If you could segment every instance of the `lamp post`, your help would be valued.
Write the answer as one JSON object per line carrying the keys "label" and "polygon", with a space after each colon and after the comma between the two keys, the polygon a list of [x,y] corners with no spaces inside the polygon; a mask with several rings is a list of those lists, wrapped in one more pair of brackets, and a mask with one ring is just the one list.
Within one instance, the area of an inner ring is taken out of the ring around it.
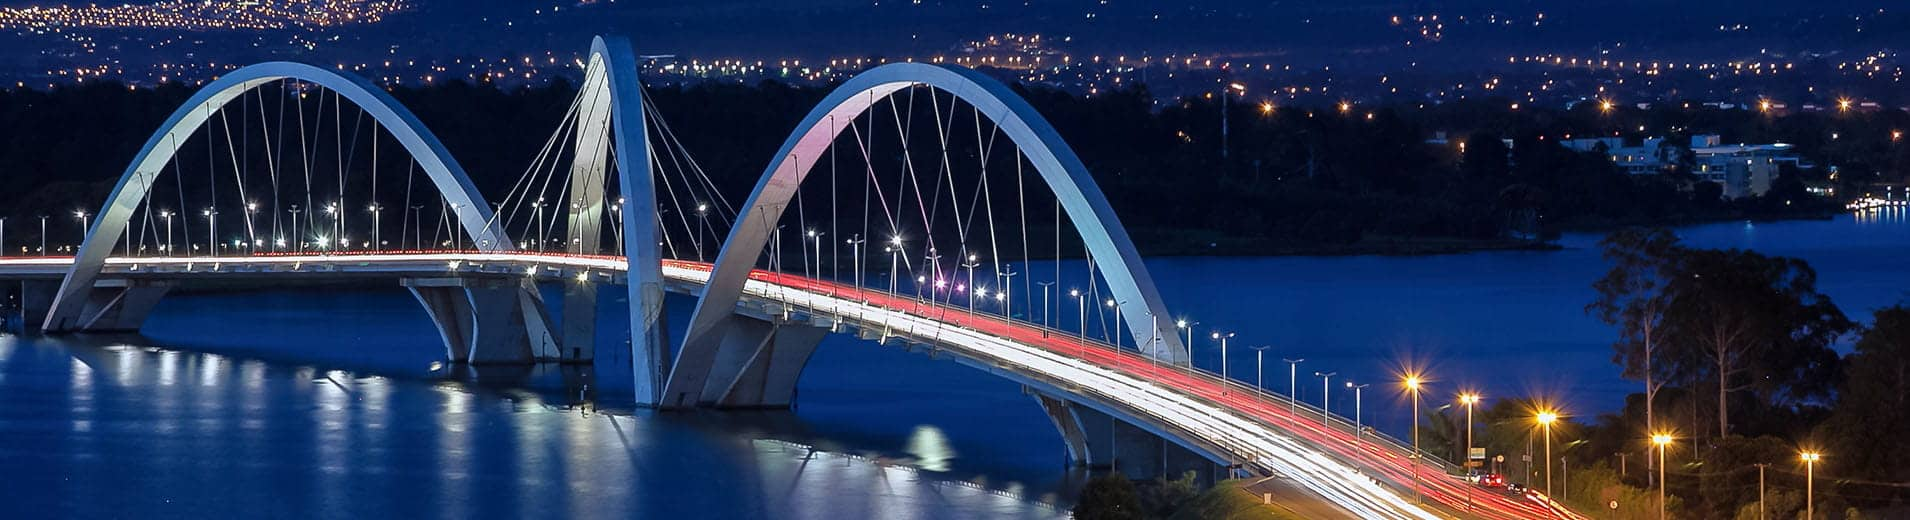
{"label": "lamp post", "polygon": [[[295,253],[302,253],[305,241],[299,230],[299,226],[300,222],[298,217],[301,211],[298,205],[294,204],[287,210],[291,215],[292,237],[292,241]],[[420,228],[423,225],[419,224]]]}
{"label": "lamp post", "polygon": [[1002,316],[1008,320],[1012,320],[1013,316],[1012,308],[1013,304],[1012,290],[1013,284],[1013,278],[1021,273],[1014,270],[1013,265],[1009,265],[1005,271],[997,270],[999,289],[997,293],[997,300],[1003,303],[1001,310]]}
{"label": "lamp post", "polygon": [[1104,303],[1112,312],[1115,317],[1115,327],[1110,335],[1113,342],[1113,347],[1116,351],[1120,350],[1122,343],[1122,316],[1121,307],[1123,307],[1129,302],[1125,300],[1118,301],[1114,299],[1109,299]]}
{"label": "lamp post", "polygon": [[862,264],[860,250],[861,245],[867,241],[858,234],[854,234],[851,238],[845,241],[845,243],[852,246],[852,285],[859,294],[862,287]]}
{"label": "lamp post", "polygon": [[1472,449],[1475,445],[1473,433],[1473,425],[1474,427],[1473,414],[1475,405],[1480,402],[1481,396],[1475,393],[1462,393],[1459,397],[1460,402],[1465,405],[1467,414],[1466,437],[1466,462],[1470,462],[1470,454]]}
{"label": "lamp post", "polygon": [[1047,336],[1048,332],[1053,326],[1050,318],[1051,312],[1050,289],[1059,283],[1055,281],[1048,282],[1036,282],[1042,289],[1043,302],[1042,313],[1043,337]]}
{"label": "lamp post", "polygon": [[[1195,322],[1184,319],[1181,319],[1176,322],[1177,327],[1185,330],[1186,339],[1184,344],[1191,350],[1193,344],[1192,337],[1194,333],[1194,328],[1201,322]],[[1190,355],[1187,359],[1188,366],[1192,367],[1192,357],[1190,351]]]}
{"label": "lamp post", "polygon": [[1265,393],[1264,384],[1264,352],[1271,346],[1256,346],[1250,348],[1255,351],[1256,365],[1256,388],[1264,398]]}
{"label": "lamp post", "polygon": [[[1471,453],[1474,445],[1473,430],[1473,413],[1475,404],[1479,402],[1480,396],[1473,393],[1460,393],[1459,400],[1466,408],[1466,448],[1464,456],[1464,463],[1467,468],[1467,473],[1471,476]],[[1473,504],[1471,493],[1471,486],[1466,486],[1467,511],[1472,510]]]}
{"label": "lamp post", "polygon": [[[90,225],[89,215],[82,210],[76,210],[73,215],[81,222],[80,231],[80,239],[79,243],[83,245],[86,238],[87,229]],[[75,253],[77,256],[77,248]]]}
{"label": "lamp post", "polygon": [[1667,483],[1665,479],[1665,452],[1668,445],[1672,443],[1673,439],[1671,435],[1663,433],[1656,433],[1651,436],[1651,441],[1658,449],[1659,455],[1658,459],[1659,476],[1658,480],[1659,488],[1659,519],[1663,520],[1667,519],[1666,506],[1666,491]]}
{"label": "lamp post", "polygon": [[209,207],[202,211],[202,215],[207,219],[208,229],[208,254],[212,256],[217,256],[216,221],[216,217],[219,213],[215,208]]}
{"label": "lamp post", "polygon": [[245,204],[245,222],[247,241],[253,244],[255,251],[259,242],[257,238],[256,230],[254,226],[254,215],[258,210],[258,204],[255,202],[249,202]]}
{"label": "lamp post", "polygon": [[1229,332],[1223,333],[1219,331],[1215,331],[1210,336],[1220,342],[1222,377],[1222,394],[1226,396],[1227,384],[1230,380],[1228,374],[1227,341],[1236,334]]}
{"label": "lamp post", "polygon": [[1291,359],[1283,358],[1283,361],[1290,365],[1290,381],[1288,398],[1289,400],[1289,420],[1297,423],[1297,364],[1304,361],[1303,357]]}
{"label": "lamp post", "polygon": [[[699,202],[696,209],[699,220],[696,240],[694,242],[696,250],[696,254],[698,262],[704,262],[704,233],[707,226],[707,213],[709,208],[707,203]],[[892,242],[899,252],[901,242],[900,237],[893,237]]]}
{"label": "lamp post", "polygon": [[1766,520],[1765,499],[1765,471],[1769,464],[1764,463],[1753,464],[1758,468],[1759,476],[1759,496],[1758,503],[1759,509],[1758,520]]}
{"label": "lamp post", "polygon": [[165,222],[166,228],[166,245],[164,249],[166,256],[171,256],[174,250],[173,233],[172,219],[173,213],[168,210],[161,210],[160,215]]}
{"label": "lamp post", "polygon": [[1420,480],[1419,471],[1420,460],[1419,427],[1419,413],[1420,407],[1419,400],[1422,381],[1417,375],[1408,375],[1404,381],[1405,386],[1411,395],[1412,401],[1412,437],[1413,451],[1411,459],[1413,481],[1417,501],[1423,502],[1423,491]]}
{"label": "lamp post", "polygon": [[1070,289],[1069,294],[1077,300],[1079,310],[1078,333],[1078,342],[1081,354],[1080,357],[1085,357],[1085,331],[1086,327],[1085,316],[1085,298],[1081,292],[1077,289]]}
{"label": "lamp post", "polygon": [[1551,411],[1541,411],[1536,416],[1537,423],[1542,427],[1544,440],[1546,493],[1548,497],[1553,495],[1552,479],[1551,450],[1552,445],[1551,438],[1551,426],[1558,419],[1558,415]]}
{"label": "lamp post", "polygon": [[823,237],[827,234],[812,229],[807,231],[807,235],[815,244],[815,252],[814,277],[818,279],[823,278],[822,260],[823,254]]}
{"label": "lamp post", "polygon": [[1330,378],[1337,374],[1334,372],[1315,372],[1315,375],[1322,378],[1322,386],[1323,390],[1322,399],[1322,427],[1323,431],[1330,428],[1329,422],[1330,416],[1329,410],[1330,404]]}
{"label": "lamp post", "polygon": [[382,206],[375,203],[368,206],[368,211],[373,215],[374,226],[372,232],[373,239],[372,244],[374,250],[382,250],[381,229],[381,218]]}
{"label": "lamp post", "polygon": [[1821,453],[1813,451],[1804,451],[1800,453],[1800,458],[1807,466],[1806,476],[1807,476],[1806,512],[1805,519],[1814,519],[1814,467],[1815,463],[1821,460]]}
{"label": "lamp post", "polygon": [[1356,443],[1362,439],[1363,431],[1362,418],[1362,390],[1371,384],[1354,384],[1350,381],[1346,381],[1345,386],[1355,392],[1355,425]]}
{"label": "lamp post", "polygon": [[981,265],[978,261],[977,255],[969,254],[966,258],[967,262],[959,265],[967,270],[967,287],[969,291],[967,299],[969,320],[972,320],[974,316],[975,290],[974,281],[974,269]]}

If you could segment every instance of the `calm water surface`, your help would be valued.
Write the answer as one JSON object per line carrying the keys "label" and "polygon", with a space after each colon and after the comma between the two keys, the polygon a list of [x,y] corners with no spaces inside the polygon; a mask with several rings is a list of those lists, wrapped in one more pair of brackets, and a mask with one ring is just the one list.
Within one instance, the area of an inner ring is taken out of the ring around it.
{"label": "calm water surface", "polygon": [[[1050,425],[1017,386],[956,364],[841,337],[827,340],[805,372],[794,412],[653,414],[628,410],[627,354],[601,350],[598,370],[553,367],[473,371],[441,367],[437,336],[412,298],[397,290],[289,290],[259,293],[200,293],[169,297],[141,336],[0,338],[0,518],[128,516],[525,517],[894,518],[1061,517],[1075,476],[1064,470],[1062,448]],[[1171,307],[1210,328],[1237,331],[1229,363],[1235,377],[1253,380],[1254,346],[1268,346],[1267,386],[1286,389],[1284,357],[1301,357],[1299,395],[1312,402],[1320,399],[1316,369],[1376,383],[1410,360],[1426,364],[1440,389],[1479,388],[1491,396],[1547,394],[1586,414],[1609,410],[1638,385],[1620,379],[1610,360],[1611,331],[1583,313],[1592,281],[1606,269],[1591,235],[1573,235],[1563,251],[1400,257],[1171,258],[1148,262]],[[1807,259],[1821,274],[1821,288],[1855,318],[1910,296],[1910,225],[1901,213],[1826,221],[1709,225],[1679,230],[1688,243],[1712,247],[1745,247]],[[1392,391],[1367,395],[1366,419],[1398,433],[1408,417]],[[1218,367],[1218,348],[1198,340],[1200,363]],[[1333,392],[1334,410],[1351,409],[1345,392]]]}

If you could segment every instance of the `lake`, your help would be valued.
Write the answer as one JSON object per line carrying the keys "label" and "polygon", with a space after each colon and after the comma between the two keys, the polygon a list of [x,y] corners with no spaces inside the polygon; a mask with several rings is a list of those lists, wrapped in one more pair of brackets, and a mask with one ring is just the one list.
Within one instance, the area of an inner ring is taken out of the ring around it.
{"label": "lake", "polygon": [[[493,517],[1052,518],[1065,516],[1071,485],[1078,481],[1048,420],[1018,386],[957,364],[841,336],[824,341],[800,383],[798,405],[792,412],[660,414],[629,410],[628,353],[600,350],[600,366],[473,369],[442,366],[442,345],[414,299],[396,288],[181,294],[168,298],[140,336],[0,337],[0,510],[9,518],[88,516],[199,517]],[[1595,248],[1599,235],[1566,235],[1561,251],[1398,257],[1158,258],[1147,262],[1170,307],[1208,329],[1236,331],[1229,354],[1233,377],[1253,381],[1254,346],[1267,346],[1266,386],[1284,391],[1285,357],[1301,357],[1300,398],[1319,400],[1317,370],[1386,388],[1402,365],[1424,366],[1434,383],[1429,396],[1471,388],[1493,397],[1543,395],[1559,400],[1574,415],[1610,411],[1640,385],[1621,379],[1611,357],[1612,331],[1582,311],[1606,265]],[[1855,319],[1910,296],[1910,221],[1897,209],[1821,221],[1710,224],[1677,231],[1692,246],[1745,248],[1806,259],[1820,272],[1820,288]],[[1366,420],[1397,434],[1409,419],[1398,392],[1374,392],[1366,398]],[[1218,347],[1197,336],[1196,357],[1201,366],[1218,367]],[[1333,393],[1335,411],[1351,407],[1343,392]],[[678,299],[671,319],[682,323],[686,300]]]}

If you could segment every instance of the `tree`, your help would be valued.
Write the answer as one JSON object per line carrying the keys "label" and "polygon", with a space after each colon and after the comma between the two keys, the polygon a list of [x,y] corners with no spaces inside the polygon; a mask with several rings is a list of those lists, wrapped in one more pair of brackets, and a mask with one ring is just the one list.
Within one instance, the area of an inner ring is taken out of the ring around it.
{"label": "tree", "polygon": [[1502,180],[1510,174],[1510,165],[1507,160],[1510,152],[1499,134],[1485,131],[1472,133],[1464,142],[1465,146],[1463,154],[1463,170],[1469,175],[1477,179]]}
{"label": "tree", "polygon": [[[1665,379],[1656,376],[1652,362],[1663,329],[1662,325],[1670,296],[1666,291],[1670,278],[1674,277],[1673,260],[1683,249],[1674,235],[1663,229],[1640,229],[1632,228],[1612,233],[1600,243],[1606,259],[1613,264],[1612,269],[1593,284],[1599,297],[1585,308],[1604,322],[1619,328],[1619,338],[1613,345],[1615,362],[1621,365],[1625,377],[1640,379],[1644,382],[1644,408],[1647,433],[1658,431],[1652,408]],[[1652,468],[1654,463],[1648,460],[1645,467]]]}
{"label": "tree", "polygon": [[1173,481],[1159,476],[1151,483],[1139,491],[1140,502],[1150,517],[1163,518],[1171,516],[1185,504],[1200,494],[1196,471],[1189,470]]}
{"label": "tree", "polygon": [[1132,482],[1119,472],[1111,472],[1090,480],[1083,488],[1075,506],[1072,511],[1075,518],[1083,520],[1138,520],[1144,517],[1144,511],[1136,488]]}
{"label": "tree", "polygon": [[[1742,504],[1755,504],[1758,497],[1758,477],[1757,464],[1786,464],[1797,460],[1796,449],[1792,443],[1776,437],[1768,436],[1749,438],[1734,435],[1721,438],[1702,454],[1704,472],[1700,476],[1699,490],[1705,504],[1720,516],[1739,510]],[[1770,476],[1770,484],[1777,484],[1778,476],[1774,470]]]}
{"label": "tree", "polygon": [[1798,401],[1827,395],[1839,360],[1830,345],[1853,326],[1828,297],[1816,291],[1816,273],[1803,260],[1772,256],[1744,250],[1683,249],[1677,254],[1676,275],[1663,289],[1668,298],[1662,328],[1673,350],[1665,356],[1680,381],[1694,387],[1708,381],[1716,391],[1717,434],[1730,435],[1730,395],[1749,390],[1761,397],[1756,402]]}
{"label": "tree", "polygon": [[[1853,478],[1877,481],[1898,482],[1910,481],[1910,448],[1903,441],[1910,438],[1910,308],[1900,304],[1874,312],[1873,324],[1856,343],[1845,363],[1845,377],[1832,415],[1823,428],[1831,437],[1835,453],[1852,454],[1839,461],[1839,472]],[[1910,498],[1910,492],[1899,491],[1899,498]]]}

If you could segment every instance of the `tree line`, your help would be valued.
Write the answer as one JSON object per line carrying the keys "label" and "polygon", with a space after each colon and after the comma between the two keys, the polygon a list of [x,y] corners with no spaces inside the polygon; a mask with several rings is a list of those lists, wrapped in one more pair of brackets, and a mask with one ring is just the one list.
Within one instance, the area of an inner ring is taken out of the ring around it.
{"label": "tree line", "polygon": [[[1687,175],[1628,176],[1601,153],[1573,151],[1557,144],[1566,136],[1724,134],[1726,141],[1788,141],[1818,164],[1839,164],[1839,181],[1858,189],[1872,181],[1898,179],[1910,164],[1910,149],[1890,129],[1910,128],[1910,117],[1901,111],[1771,116],[1750,111],[1666,106],[1599,111],[1585,103],[1571,109],[1512,108],[1502,99],[1437,104],[1372,106],[1282,106],[1196,97],[1162,101],[1140,86],[1086,96],[1035,86],[1017,87],[1082,156],[1145,254],[1244,254],[1443,251],[1487,247],[1531,247],[1565,230],[1667,224],[1725,218],[1770,218],[1823,214],[1835,205],[1803,193],[1803,182],[1830,182],[1822,171],[1788,171],[1769,196],[1728,202]],[[16,245],[36,238],[38,227],[21,224],[39,215],[63,215],[98,204],[149,134],[192,90],[179,84],[137,89],[107,82],[34,90],[0,90],[0,125],[16,130],[0,141],[0,214],[14,219],[7,238]],[[547,86],[504,89],[460,83],[397,88],[392,92],[432,129],[486,191],[506,189],[536,153],[576,90],[562,81]],[[652,88],[654,104],[718,185],[745,193],[784,137],[827,89],[768,82],[752,85],[710,83]],[[67,236],[78,222],[55,221],[48,234]],[[1428,139],[1441,130],[1451,137],[1444,143]]]}

